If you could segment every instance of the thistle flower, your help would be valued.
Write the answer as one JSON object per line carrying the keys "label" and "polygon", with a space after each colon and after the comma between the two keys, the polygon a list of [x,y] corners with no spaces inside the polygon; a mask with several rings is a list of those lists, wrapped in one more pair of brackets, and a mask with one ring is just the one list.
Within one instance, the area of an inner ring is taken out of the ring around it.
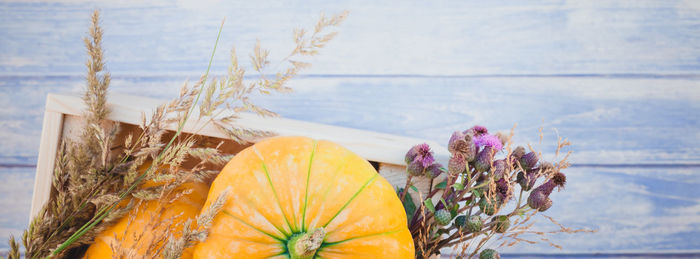
{"label": "thistle flower", "polygon": [[481,150],[477,156],[476,160],[474,164],[475,167],[478,172],[485,172],[489,170],[491,166],[491,162],[495,153],[495,151],[492,147],[488,146],[485,146],[483,150]]}
{"label": "thistle flower", "polygon": [[413,147],[406,153],[405,159],[408,165],[407,168],[408,173],[414,176],[419,176],[424,174],[425,169],[434,163],[433,155],[428,144],[424,143],[425,144],[420,144]]}
{"label": "thistle flower", "polygon": [[510,226],[510,221],[508,216],[504,215],[499,215],[501,216],[497,216],[492,219],[492,222],[496,222],[493,226],[493,230],[497,233],[505,233],[508,229]]}
{"label": "thistle flower", "polygon": [[444,170],[443,166],[439,163],[434,163],[425,169],[426,176],[430,178],[435,178],[442,174]]}
{"label": "thistle flower", "polygon": [[476,125],[469,129],[470,130],[465,131],[465,134],[468,134],[477,137],[486,134],[488,134],[488,131],[486,127],[478,125]]}
{"label": "thistle flower", "polygon": [[496,193],[497,197],[500,202],[505,203],[512,197],[512,189],[509,182],[508,182],[506,178],[502,178],[496,181]]}
{"label": "thistle flower", "polygon": [[566,176],[560,172],[556,172],[552,178],[540,186],[534,189],[528,198],[528,204],[531,208],[536,209],[540,211],[544,211],[551,207],[552,203],[549,196],[555,187],[563,187],[566,182]]}
{"label": "thistle flower", "polygon": [[509,161],[513,166],[517,166],[515,163],[521,159],[524,154],[525,156],[526,151],[524,147],[520,146],[517,146],[512,152],[510,156],[510,161]]}
{"label": "thistle flower", "polygon": [[522,171],[518,173],[516,181],[520,184],[521,188],[525,191],[529,191],[533,188],[535,183],[537,179],[536,174],[534,170],[531,170],[526,172],[522,172]]}
{"label": "thistle flower", "polygon": [[480,254],[479,259],[500,259],[500,256],[498,252],[492,249],[484,249]]}
{"label": "thistle flower", "polygon": [[506,173],[507,167],[506,161],[504,159],[500,159],[493,162],[494,174],[494,179],[497,180],[503,178]]}
{"label": "thistle flower", "polygon": [[521,157],[519,161],[520,161],[521,166],[526,170],[533,168],[534,168],[538,161],[538,159],[537,154],[533,152],[529,152]]}
{"label": "thistle flower", "polygon": [[459,153],[454,153],[451,157],[448,163],[448,172],[452,175],[456,175],[461,173],[465,171],[467,162],[463,154],[458,152]]}
{"label": "thistle flower", "polygon": [[501,141],[497,136],[487,134],[483,134],[479,136],[474,138],[474,142],[477,147],[478,148],[488,146],[494,149],[495,150],[501,150],[503,145]]}
{"label": "thistle flower", "polygon": [[450,153],[454,155],[458,153],[462,155],[466,161],[470,162],[473,161],[476,155],[477,148],[473,140],[472,136],[464,133],[456,131],[452,135],[448,143],[448,149]]}

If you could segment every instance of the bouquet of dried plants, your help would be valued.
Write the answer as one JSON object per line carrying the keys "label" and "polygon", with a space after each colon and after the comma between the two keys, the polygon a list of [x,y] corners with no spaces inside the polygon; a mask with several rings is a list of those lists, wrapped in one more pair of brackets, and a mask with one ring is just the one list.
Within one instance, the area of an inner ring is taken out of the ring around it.
{"label": "bouquet of dried plants", "polygon": [[[220,152],[220,140],[197,136],[197,131],[186,134],[182,132],[186,124],[199,128],[210,122],[228,135],[232,141],[244,144],[256,138],[267,136],[272,133],[236,127],[236,120],[241,112],[252,112],[261,116],[277,116],[273,112],[256,105],[251,100],[252,95],[291,91],[286,83],[300,71],[310,66],[304,59],[315,54],[337,35],[332,29],[340,24],[346,16],[346,12],[330,17],[322,16],[311,31],[301,29],[294,31],[295,48],[281,62],[282,71],[275,73],[267,70],[270,64],[269,53],[257,43],[250,57],[254,73],[251,79],[245,79],[246,71],[240,67],[235,50],[231,50],[231,62],[227,75],[220,78],[209,77],[209,71],[221,32],[220,28],[206,71],[194,85],[184,84],[177,98],[156,108],[150,116],[143,115],[143,119],[136,131],[123,131],[129,125],[120,125],[106,120],[110,112],[107,102],[110,74],[105,71],[102,44],[103,32],[99,25],[99,11],[94,11],[89,37],[84,39],[88,54],[85,92],[83,98],[87,108],[84,115],[85,123],[80,136],[75,139],[63,139],[53,174],[50,198],[25,231],[20,242],[11,237],[9,258],[20,258],[22,254],[20,246],[24,246],[24,257],[29,258],[78,258],[98,234],[121,218],[133,216],[144,202],[154,200],[165,206],[179,195],[187,194],[188,190],[180,186],[189,181],[209,181],[233,155]],[[138,244],[149,248],[149,258],[178,258],[184,249],[205,238],[212,219],[225,201],[222,195],[194,220],[186,220],[182,226],[172,226],[165,220],[146,227],[155,228],[166,224],[166,232]],[[112,245],[113,254],[121,258],[136,258],[133,249]],[[147,181],[159,184],[143,185]]]}
{"label": "bouquet of dried plants", "polygon": [[[405,157],[408,176],[405,187],[397,192],[403,202],[416,250],[416,258],[427,258],[433,255],[439,255],[442,248],[450,248],[457,257],[471,258],[479,254],[480,259],[501,258],[495,249],[483,249],[489,240],[496,237],[500,242],[497,247],[512,246],[520,242],[526,242],[532,244],[542,241],[560,249],[560,247],[545,237],[546,234],[583,232],[589,230],[574,230],[563,226],[550,217],[542,215],[560,228],[555,231],[545,232],[532,230],[533,218],[537,213],[547,211],[552,205],[552,201],[549,197],[553,190],[563,188],[566,182],[566,175],[561,171],[569,166],[567,159],[572,151],[567,152],[560,160],[554,162],[542,161],[542,154],[535,151],[528,144],[528,149],[521,146],[511,149],[511,142],[513,131],[508,135],[500,133],[490,134],[486,128],[478,125],[466,130],[454,132],[448,143],[450,158],[446,167],[435,161],[430,147],[426,144],[416,145],[408,151]],[[428,192],[423,194],[413,184],[417,176],[430,181]],[[561,150],[571,144],[559,137],[554,159],[559,158]],[[509,203],[514,206],[512,210],[504,211]]]}

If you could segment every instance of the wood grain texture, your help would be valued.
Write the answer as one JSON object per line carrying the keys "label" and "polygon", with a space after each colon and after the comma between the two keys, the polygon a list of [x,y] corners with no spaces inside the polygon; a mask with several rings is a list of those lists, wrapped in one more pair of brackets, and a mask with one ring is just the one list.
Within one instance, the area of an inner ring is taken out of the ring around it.
{"label": "wood grain texture", "polygon": [[[76,0],[72,1],[1,2],[0,8],[0,74],[63,74],[82,75],[84,57],[81,38],[85,35],[93,7],[102,9],[109,69],[116,74],[148,75],[161,74],[199,73],[205,68],[217,29],[222,19],[227,18],[220,46],[225,50],[234,44],[242,54],[252,49],[256,39],[272,50],[271,57],[278,59],[285,56],[292,47],[291,29],[299,26],[312,27],[320,12],[333,13],[346,9],[352,12],[337,39],[328,46],[309,74],[417,74],[421,75],[526,74],[697,74],[700,64],[700,32],[700,6],[694,0],[648,1],[538,1],[518,2],[450,1],[413,2],[397,1],[351,1],[338,3],[318,0],[308,1],[225,2],[216,0],[200,1],[137,1],[121,2]],[[214,71],[225,71],[227,56],[217,56]]]}
{"label": "wood grain texture", "polygon": [[59,146],[63,124],[63,114],[47,110],[44,114],[43,126],[42,130],[40,151],[38,155],[36,173],[34,179],[41,179],[34,183],[29,222],[31,222],[31,218],[36,215],[40,211],[42,206],[48,201],[50,193],[56,156]]}
{"label": "wood grain texture", "polygon": [[[550,157],[556,134],[570,139],[574,145],[568,190],[553,194],[555,205],[549,213],[570,227],[593,226],[601,230],[597,235],[559,235],[564,252],[632,252],[655,253],[696,251],[700,245],[698,177],[700,173],[700,44],[700,4],[691,0],[649,1],[533,1],[526,2],[442,1],[420,2],[390,1],[276,1],[232,3],[221,1],[129,1],[125,2],[89,1],[7,1],[0,2],[0,177],[9,186],[0,190],[0,251],[8,246],[1,239],[24,228],[29,207],[34,168],[16,166],[32,166],[37,163],[46,94],[76,92],[84,87],[83,76],[85,55],[81,39],[86,33],[92,8],[102,9],[108,70],[114,75],[111,92],[165,99],[173,97],[186,77],[196,80],[205,68],[220,20],[227,17],[219,50],[214,61],[213,74],[223,74],[228,63],[227,50],[236,45],[243,65],[257,38],[272,51],[271,56],[276,61],[291,49],[291,29],[300,26],[311,27],[321,11],[333,13],[346,9],[352,13],[337,37],[314,61],[314,67],[293,83],[295,93],[254,99],[288,118],[429,140],[445,145],[450,133],[479,123],[498,131],[509,131],[516,122],[516,143],[532,143]],[[547,246],[518,246],[504,252],[553,252]],[[544,143],[538,144],[539,127],[543,127]]]}

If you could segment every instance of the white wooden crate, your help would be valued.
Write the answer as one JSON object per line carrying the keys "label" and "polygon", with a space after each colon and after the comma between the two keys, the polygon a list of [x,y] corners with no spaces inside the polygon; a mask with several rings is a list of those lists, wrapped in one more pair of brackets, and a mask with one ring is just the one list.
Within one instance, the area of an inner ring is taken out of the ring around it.
{"label": "white wooden crate", "polygon": [[[282,136],[301,136],[332,141],[342,145],[378,166],[378,172],[396,187],[403,187],[406,179],[404,159],[406,151],[414,145],[427,142],[434,149],[437,160],[446,161],[449,152],[443,147],[430,141],[361,130],[281,118],[264,118],[251,114],[242,114],[241,119],[236,121],[238,127],[269,131]],[[86,108],[80,96],[49,94],[47,98],[42,131],[40,149],[37,163],[30,218],[34,217],[49,198],[51,187],[51,178],[59,145],[61,139],[75,136],[84,123],[81,117]],[[107,120],[118,122],[124,125],[138,125],[141,121],[143,112],[148,119],[151,113],[158,105],[166,101],[136,96],[120,95],[111,94],[108,99],[108,106],[111,110]],[[221,132],[213,125],[192,119],[183,127],[183,132],[221,139],[227,139],[225,133]],[[424,192],[428,187],[428,180],[419,178],[417,186]],[[171,125],[167,128],[174,131],[177,125]],[[230,143],[224,145],[236,145]]]}

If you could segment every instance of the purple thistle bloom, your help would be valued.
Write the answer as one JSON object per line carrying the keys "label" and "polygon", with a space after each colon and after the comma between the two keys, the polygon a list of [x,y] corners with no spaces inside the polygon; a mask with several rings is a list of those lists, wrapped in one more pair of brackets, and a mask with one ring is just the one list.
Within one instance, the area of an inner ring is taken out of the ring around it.
{"label": "purple thistle bloom", "polygon": [[418,161],[424,169],[431,165],[435,161],[431,150],[427,143],[417,145],[413,146],[407,153],[405,159],[408,164]]}
{"label": "purple thistle bloom", "polygon": [[499,201],[503,203],[507,203],[508,201],[512,196],[512,190],[510,186],[510,183],[505,179],[507,178],[502,178],[497,181],[496,182],[496,194],[498,195]]}
{"label": "purple thistle bloom", "polygon": [[506,166],[507,168],[506,162],[504,159],[500,159],[493,162],[494,172],[494,178],[497,180],[503,178],[503,177],[506,173]]}
{"label": "purple thistle bloom", "polygon": [[469,134],[474,136],[477,137],[486,134],[488,134],[488,132],[487,128],[483,126],[476,125],[469,129],[470,130],[465,131],[465,134]]}
{"label": "purple thistle bloom", "polygon": [[474,140],[474,142],[478,148],[488,146],[496,150],[501,150],[502,148],[502,143],[500,139],[496,136],[494,135],[484,134],[480,136],[477,136]]}
{"label": "purple thistle bloom", "polygon": [[416,176],[422,175],[427,168],[435,162],[435,160],[428,144],[424,143],[425,144],[420,144],[413,147],[407,152],[405,159],[408,165],[407,170],[409,174]]}
{"label": "purple thistle bloom", "polygon": [[551,201],[549,198],[549,196],[555,187],[563,187],[566,182],[566,176],[560,172],[556,172],[552,178],[540,186],[533,190],[528,198],[528,205],[534,209],[538,209],[540,211],[544,211],[551,207]]}

